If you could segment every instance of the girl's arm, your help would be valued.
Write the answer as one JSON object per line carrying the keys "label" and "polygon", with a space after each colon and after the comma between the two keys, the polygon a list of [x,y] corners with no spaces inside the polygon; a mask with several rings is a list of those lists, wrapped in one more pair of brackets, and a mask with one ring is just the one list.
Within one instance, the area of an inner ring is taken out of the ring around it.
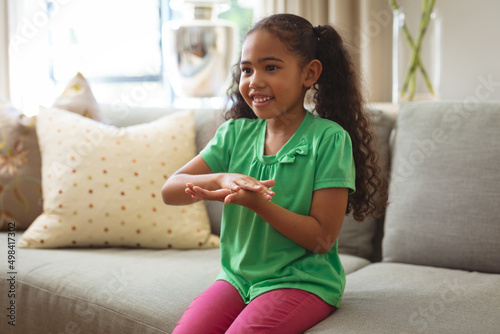
{"label": "girl's arm", "polygon": [[[191,204],[199,200],[214,200],[223,201],[230,194],[243,189],[257,194],[262,198],[269,201],[275,193],[268,188],[274,185],[274,181],[270,180],[264,181],[259,181],[251,177],[240,174],[230,173],[213,173],[209,166],[202,157],[198,155],[171,176],[164,184],[161,191],[163,200],[166,204],[173,205],[182,205]],[[201,196],[195,196],[190,189],[195,184],[210,192],[210,198],[204,198]]]}
{"label": "girl's arm", "polygon": [[184,166],[168,178],[161,190],[163,200],[165,204],[174,205],[184,205],[196,202],[199,199],[194,199],[185,192],[187,182],[193,182],[202,185],[205,189],[214,190],[219,189],[220,179],[221,175],[212,173],[211,169],[202,157],[198,155]]}
{"label": "girl's arm", "polygon": [[348,192],[348,188],[326,188],[314,191],[310,212],[308,216],[295,213],[268,201],[262,201],[258,198],[248,207],[251,209],[278,231],[293,241],[312,252],[320,254],[328,253],[334,245],[340,232],[347,206]]}
{"label": "girl's arm", "polygon": [[[312,252],[322,254],[328,252],[334,245],[339,234],[346,211],[348,196],[348,188],[326,188],[314,191],[313,196],[310,213],[309,215],[301,215],[288,210],[276,204],[266,200],[252,192],[241,190],[225,197],[225,204],[231,203],[244,206],[252,210],[279,232],[293,241]],[[201,196],[210,196],[210,192],[200,187],[195,187],[195,192]]]}

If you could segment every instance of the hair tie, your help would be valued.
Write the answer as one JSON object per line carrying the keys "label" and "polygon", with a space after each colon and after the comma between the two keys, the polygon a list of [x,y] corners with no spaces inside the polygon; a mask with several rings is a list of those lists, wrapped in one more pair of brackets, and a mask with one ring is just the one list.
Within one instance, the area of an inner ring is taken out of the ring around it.
{"label": "hair tie", "polygon": [[321,34],[320,32],[321,26],[319,25],[315,27],[313,27],[313,31],[319,42]]}

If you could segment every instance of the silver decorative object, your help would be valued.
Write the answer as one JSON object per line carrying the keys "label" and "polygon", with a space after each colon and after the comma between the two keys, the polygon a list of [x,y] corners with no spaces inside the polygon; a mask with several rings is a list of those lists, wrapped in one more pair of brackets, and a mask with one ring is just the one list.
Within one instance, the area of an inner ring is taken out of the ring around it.
{"label": "silver decorative object", "polygon": [[175,94],[179,97],[217,97],[222,95],[226,89],[231,68],[236,59],[237,45],[237,28],[235,24],[229,21],[218,18],[218,14],[230,8],[230,0],[171,0],[171,9],[184,12],[184,18],[180,20],[173,20],[165,24],[163,28],[163,47],[164,51],[166,80],[171,84]]}

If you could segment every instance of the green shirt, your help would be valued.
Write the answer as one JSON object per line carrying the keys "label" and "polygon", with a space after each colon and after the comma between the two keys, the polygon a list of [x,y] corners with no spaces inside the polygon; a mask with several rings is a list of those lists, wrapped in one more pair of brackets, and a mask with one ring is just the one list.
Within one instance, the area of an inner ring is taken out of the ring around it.
{"label": "green shirt", "polygon": [[[230,120],[221,125],[214,137],[202,151],[201,155],[214,173],[239,173],[251,176],[259,180],[275,179],[276,185],[271,189],[276,193],[271,201],[298,214],[309,215],[314,190],[332,187],[342,187],[349,188],[351,194],[355,189],[355,171],[350,137],[337,123],[315,116],[308,112],[296,132],[275,156],[263,156],[267,121],[260,119],[246,119]],[[259,295],[274,289],[285,288],[301,289],[317,295],[330,305],[339,306],[345,284],[345,274],[338,255],[337,244],[326,254],[316,254],[302,247],[281,234],[254,212],[242,206],[232,204],[224,205],[221,227],[221,256],[222,270],[217,279],[229,281],[239,292],[246,304]]]}

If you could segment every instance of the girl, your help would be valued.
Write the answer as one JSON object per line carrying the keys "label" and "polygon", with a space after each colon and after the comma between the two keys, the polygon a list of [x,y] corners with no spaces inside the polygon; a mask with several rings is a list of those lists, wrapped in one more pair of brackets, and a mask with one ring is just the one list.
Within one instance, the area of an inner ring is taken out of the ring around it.
{"label": "girl", "polygon": [[[279,14],[263,19],[254,25],[244,39],[240,61],[236,68],[231,96],[234,103],[227,114],[228,121],[221,126],[212,140],[200,154],[174,174],[163,186],[162,193],[165,204],[182,205],[198,200],[225,202],[221,228],[221,257],[222,269],[215,283],[193,301],[178,323],[174,333],[301,333],[328,316],[340,303],[345,283],[345,275],[338,255],[336,242],[345,213],[352,211],[355,218],[360,220],[383,209],[384,201],[375,201],[374,190],[384,191],[384,183],[377,175],[376,155],[370,146],[371,138],[356,77],[349,57],[337,32],[329,25],[314,27],[306,20],[295,15]],[[313,90],[316,116],[304,109],[304,98],[309,89]]]}

